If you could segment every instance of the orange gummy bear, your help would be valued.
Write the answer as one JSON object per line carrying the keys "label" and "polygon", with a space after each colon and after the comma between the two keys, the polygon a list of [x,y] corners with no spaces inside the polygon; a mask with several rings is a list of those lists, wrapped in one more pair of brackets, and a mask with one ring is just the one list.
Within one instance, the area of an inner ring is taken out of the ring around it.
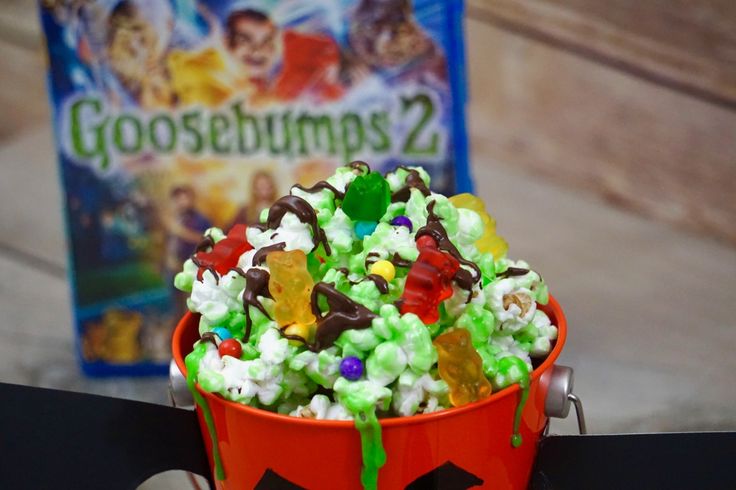
{"label": "orange gummy bear", "polygon": [[439,336],[433,341],[438,353],[438,361],[439,375],[448,385],[450,390],[449,397],[451,404],[457,407],[488,397],[491,393],[492,387],[482,370],[482,359],[473,346],[471,340],[470,332],[463,328],[457,328]]}
{"label": "orange gummy bear", "polygon": [[292,251],[274,251],[269,253],[265,259],[270,272],[269,291],[275,302],[274,317],[277,323],[282,326],[298,323],[304,325],[309,325],[315,322],[316,318],[311,309],[311,294],[314,284],[313,280],[307,269],[307,258],[303,251],[299,250]]}

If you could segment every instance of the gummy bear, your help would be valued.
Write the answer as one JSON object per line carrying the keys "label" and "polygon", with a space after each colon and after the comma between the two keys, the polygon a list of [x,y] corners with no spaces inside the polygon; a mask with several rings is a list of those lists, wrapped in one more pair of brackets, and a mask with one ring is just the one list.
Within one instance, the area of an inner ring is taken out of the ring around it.
{"label": "gummy bear", "polygon": [[485,253],[490,252],[496,260],[501,257],[508,251],[508,244],[503,238],[496,234],[496,222],[486,211],[484,203],[480,198],[468,193],[464,193],[450,197],[449,200],[455,207],[467,209],[474,211],[479,214],[484,227],[483,235],[475,243],[475,245],[481,253]]}
{"label": "gummy bear", "polygon": [[407,276],[403,293],[400,302],[400,310],[401,314],[414,313],[426,324],[431,324],[437,322],[439,318],[439,313],[438,309],[440,302],[452,296],[453,292],[451,281],[461,265],[452,255],[427,247],[421,250],[416,262],[411,267]]}
{"label": "gummy bear", "polygon": [[307,269],[307,258],[303,251],[299,250],[292,251],[275,251],[268,254],[266,258],[266,262],[270,272],[270,277],[268,287],[270,293],[275,301],[274,318],[279,325],[284,326],[296,323],[307,325],[314,323],[316,319],[311,309],[310,300],[314,282]]}
{"label": "gummy bear", "polygon": [[389,185],[383,176],[378,172],[371,172],[366,175],[357,176],[349,186],[342,204],[342,208],[346,215],[354,221],[378,222],[385,213],[390,203],[391,195]]}
{"label": "gummy bear", "polygon": [[237,224],[232,227],[227,236],[212,246],[210,251],[197,251],[194,255],[193,259],[195,263],[199,268],[198,277],[201,281],[201,275],[204,270],[213,269],[220,275],[224,275],[232,268],[236,267],[239,259],[242,254],[252,249],[252,245],[247,241],[246,234],[247,226],[243,224]]}
{"label": "gummy bear", "polygon": [[490,395],[493,387],[483,373],[481,357],[472,345],[470,332],[463,328],[456,328],[440,335],[433,341],[438,353],[438,363],[439,375],[448,385],[450,390],[449,397],[451,404],[456,407],[482,399]]}

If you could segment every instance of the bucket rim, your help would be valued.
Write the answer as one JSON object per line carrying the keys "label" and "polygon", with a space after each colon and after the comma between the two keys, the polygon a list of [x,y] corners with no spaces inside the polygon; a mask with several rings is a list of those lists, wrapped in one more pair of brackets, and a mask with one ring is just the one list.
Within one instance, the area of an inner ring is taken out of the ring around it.
{"label": "bucket rim", "polygon": [[[255,417],[270,420],[274,422],[307,426],[338,429],[342,428],[354,430],[354,420],[320,420],[297,417],[268,411],[228,400],[214,393],[204,391],[197,382],[196,389],[210,403],[221,404]],[[378,419],[382,427],[402,426],[420,423],[436,422],[442,419],[454,417],[483,407],[503,398],[511,396],[520,391],[519,384],[514,384],[499,391],[484,399],[458,407],[454,407],[425,414]],[[539,367],[532,371],[530,383],[539,380],[543,374],[549,371],[559,357],[566,341],[567,333],[567,321],[561,306],[550,293],[548,304],[542,306],[547,314],[554,317],[558,332],[554,347]],[[189,326],[194,324],[195,313],[187,312],[180,320],[175,328],[172,338],[172,352],[173,358],[180,372],[186,377],[186,370],[182,347],[182,337]]]}

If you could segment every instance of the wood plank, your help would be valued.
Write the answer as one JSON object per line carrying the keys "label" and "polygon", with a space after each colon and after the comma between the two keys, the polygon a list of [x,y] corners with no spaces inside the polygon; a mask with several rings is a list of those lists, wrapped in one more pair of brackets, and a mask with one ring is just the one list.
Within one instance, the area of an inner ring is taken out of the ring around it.
{"label": "wood plank", "polygon": [[736,180],[736,112],[676,92],[482,22],[470,19],[467,23],[471,96],[470,111],[470,139],[474,145],[474,157],[482,164],[490,159],[527,170],[563,183],[595,192],[613,202],[658,219],[687,226],[699,232],[711,234],[736,243],[736,201],[733,197],[733,184]]}
{"label": "wood plank", "polygon": [[3,174],[0,180],[0,220],[3,232],[0,236],[0,249],[14,251],[18,260],[35,261],[37,266],[43,267],[53,274],[62,275],[66,265],[66,254],[65,235],[62,216],[62,199],[57,159],[48,122],[44,121],[40,126],[14,137],[0,148],[0,162]]}
{"label": "wood plank", "polygon": [[0,116],[0,142],[5,141],[37,125],[50,123],[49,103],[46,88],[46,76],[44,64],[44,56],[39,44],[38,49],[32,50],[12,44],[4,40],[0,40],[0,99],[0,105],[3,109]]}
{"label": "wood plank", "polygon": [[729,0],[705,0],[696,2],[661,0],[642,2],[635,0],[549,0],[529,1],[503,0],[468,0],[468,11],[470,16],[572,51],[712,102],[736,108],[736,2]]}

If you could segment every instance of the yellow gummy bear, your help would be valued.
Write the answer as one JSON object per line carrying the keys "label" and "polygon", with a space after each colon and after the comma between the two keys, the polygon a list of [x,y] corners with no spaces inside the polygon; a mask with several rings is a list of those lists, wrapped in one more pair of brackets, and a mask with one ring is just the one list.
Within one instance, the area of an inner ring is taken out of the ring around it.
{"label": "yellow gummy bear", "polygon": [[310,325],[315,322],[316,318],[311,309],[311,294],[314,284],[313,280],[307,269],[307,258],[303,251],[299,250],[292,251],[274,251],[269,253],[265,259],[270,272],[269,291],[275,302],[274,317],[279,326],[285,326],[297,323],[304,325]]}
{"label": "yellow gummy bear", "polygon": [[495,260],[505,255],[508,250],[508,245],[506,241],[496,233],[496,221],[486,211],[483,201],[479,198],[469,193],[464,193],[450,197],[449,200],[456,208],[462,208],[472,210],[479,214],[484,226],[484,231],[482,236],[475,243],[476,248],[483,253],[491,253]]}
{"label": "yellow gummy bear", "polygon": [[438,336],[433,342],[438,352],[438,368],[440,377],[448,384],[450,401],[453,406],[461,406],[485,398],[491,394],[492,388],[482,369],[482,360],[472,344],[470,333],[467,329],[457,328]]}

